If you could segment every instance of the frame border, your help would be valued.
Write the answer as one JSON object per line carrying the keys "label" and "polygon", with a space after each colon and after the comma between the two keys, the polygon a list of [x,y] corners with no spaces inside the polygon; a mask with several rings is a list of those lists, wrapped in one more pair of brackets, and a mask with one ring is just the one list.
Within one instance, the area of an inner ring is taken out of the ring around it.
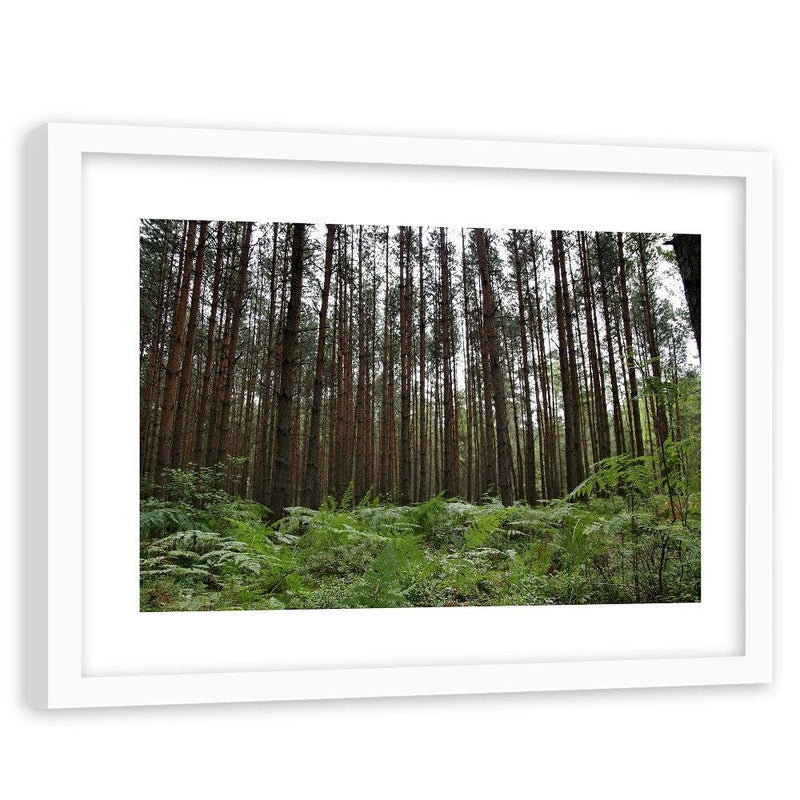
{"label": "frame border", "polygon": [[[29,136],[27,157],[26,422],[27,691],[30,703],[45,708],[312,699],[700,685],[771,682],[772,670],[772,509],[759,502],[772,493],[772,158],[770,153],[327,134],[241,131],[53,123],[38,128]],[[81,650],[81,162],[88,153],[471,167],[728,177],[745,179],[745,562],[744,599],[745,651],[744,656],[411,667],[328,669],[110,677],[83,677]]]}

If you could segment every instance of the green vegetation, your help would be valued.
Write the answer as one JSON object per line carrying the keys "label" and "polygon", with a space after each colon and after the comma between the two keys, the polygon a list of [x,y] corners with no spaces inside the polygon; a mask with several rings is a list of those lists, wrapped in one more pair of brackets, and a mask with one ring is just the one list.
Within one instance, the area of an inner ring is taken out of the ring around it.
{"label": "green vegetation", "polygon": [[[167,501],[150,497],[141,503],[141,610],[164,611],[495,605],[696,602],[700,594],[700,498],[678,469],[693,443],[668,443],[663,456],[634,459],[626,454],[603,460],[566,500],[543,501],[532,507],[522,501],[506,507],[492,497],[479,506],[438,496],[415,506],[381,504],[370,494],[355,505],[350,488],[339,501],[329,497],[319,511],[297,506],[273,523],[268,509],[252,501],[232,498],[215,487],[225,470],[171,470],[166,488]],[[668,482],[654,478],[666,463],[674,478]]]}

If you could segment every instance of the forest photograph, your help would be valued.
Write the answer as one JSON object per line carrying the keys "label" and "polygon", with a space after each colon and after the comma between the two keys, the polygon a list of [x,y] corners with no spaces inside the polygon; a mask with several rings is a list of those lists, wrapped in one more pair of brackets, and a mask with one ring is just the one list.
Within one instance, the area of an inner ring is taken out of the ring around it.
{"label": "forest photograph", "polygon": [[674,232],[622,232],[196,220],[142,219],[140,233],[140,611],[188,611],[550,605],[699,602],[701,581],[701,510],[700,235]]}

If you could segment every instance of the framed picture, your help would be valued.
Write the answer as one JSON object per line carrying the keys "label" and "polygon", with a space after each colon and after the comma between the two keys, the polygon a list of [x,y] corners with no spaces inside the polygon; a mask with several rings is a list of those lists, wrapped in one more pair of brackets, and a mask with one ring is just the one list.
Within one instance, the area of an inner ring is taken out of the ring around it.
{"label": "framed picture", "polygon": [[47,708],[768,682],[771,674],[771,520],[762,500],[771,493],[771,158],[763,153],[286,133],[54,124],[32,133],[29,150],[28,620],[30,701]]}

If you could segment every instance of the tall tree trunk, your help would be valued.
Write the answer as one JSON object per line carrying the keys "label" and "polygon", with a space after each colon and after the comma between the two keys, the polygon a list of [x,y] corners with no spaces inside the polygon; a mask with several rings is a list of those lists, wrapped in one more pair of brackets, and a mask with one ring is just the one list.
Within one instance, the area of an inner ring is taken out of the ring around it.
{"label": "tall tree trunk", "polygon": [[[529,237],[534,285],[535,317],[532,303],[529,301],[528,305],[531,310],[530,316],[537,321],[535,326],[539,363],[539,380],[542,398],[542,414],[545,426],[545,434],[543,438],[545,443],[544,470],[546,471],[545,496],[549,498],[560,496],[560,477],[558,467],[558,452],[556,432],[556,422],[554,406],[551,400],[551,384],[549,364],[550,359],[545,340],[545,320],[541,306],[541,297],[536,256],[536,245],[532,231]],[[547,319],[547,342],[550,342],[550,317],[548,312]]]}
{"label": "tall tree trunk", "polygon": [[[484,471],[484,478],[481,495],[489,491],[496,493],[498,489],[498,479],[496,433],[492,403],[492,386],[491,363],[487,335],[488,327],[486,323],[487,310],[485,302],[482,298],[480,311],[481,378],[480,382],[483,392],[482,402],[483,406],[482,415],[484,422],[484,457],[483,461]],[[476,232],[475,238],[477,254],[478,236]],[[485,259],[485,240],[483,246]]]}
{"label": "tall tree trunk", "polygon": [[519,251],[517,230],[511,230],[512,248],[517,293],[519,325],[522,360],[522,399],[524,408],[525,428],[524,436],[525,442],[524,473],[524,497],[530,503],[535,502],[537,498],[535,465],[535,457],[533,415],[531,404],[530,387],[530,370],[528,354],[528,339],[523,286],[522,270]]}
{"label": "tall tree trunk", "polygon": [[268,473],[267,481],[270,488],[270,492],[267,498],[271,497],[272,489],[272,472],[274,468],[277,411],[280,397],[280,388],[283,336],[287,307],[287,293],[289,285],[290,263],[290,247],[292,227],[289,223],[283,226],[284,234],[283,238],[281,260],[282,264],[280,284],[281,288],[275,333],[275,344],[272,356],[272,371],[274,381],[269,413],[267,437],[266,469]]}
{"label": "tall tree trunk", "polygon": [[200,393],[195,442],[195,463],[199,466],[206,465],[207,417],[210,406],[210,399],[212,368],[215,349],[214,347],[220,289],[223,269],[223,244],[224,224],[221,220],[217,225],[214,276],[212,290],[212,295],[206,339],[206,351]]}
{"label": "tall tree trunk", "polygon": [[393,488],[391,484],[391,455],[393,432],[393,400],[392,396],[394,389],[393,371],[394,367],[390,347],[390,307],[389,262],[390,232],[388,225],[386,231],[386,242],[384,288],[384,316],[383,339],[382,376],[381,419],[380,454],[380,469],[379,482],[381,495],[385,498],[391,497]]}
{"label": "tall tree trunk", "polygon": [[566,477],[568,491],[572,490],[581,482],[582,462],[580,451],[580,429],[577,417],[579,409],[574,401],[577,393],[577,376],[573,368],[574,360],[574,346],[571,342],[571,316],[565,275],[562,234],[559,230],[551,232],[554,272],[557,326],[559,341],[559,356],[564,412],[565,448]]}
{"label": "tall tree trunk", "polygon": [[327,469],[325,485],[325,494],[336,493],[335,477],[337,452],[336,445],[337,440],[338,408],[340,388],[339,369],[340,352],[339,347],[339,326],[340,319],[339,306],[341,294],[342,249],[341,245],[342,233],[341,226],[338,227],[336,241],[336,279],[334,287],[331,339],[331,356],[329,368],[328,423],[327,451],[326,456]]}
{"label": "tall tree trunk", "polygon": [[212,395],[212,403],[207,448],[207,458],[210,464],[217,464],[219,443],[223,424],[222,406],[226,382],[227,361],[231,328],[233,285],[236,274],[234,262],[239,240],[239,223],[235,223],[232,240],[226,254],[227,265],[223,291],[223,308],[220,321],[221,333],[218,351],[216,370]]}
{"label": "tall tree trunk", "polygon": [[420,328],[419,341],[419,443],[418,447],[419,469],[419,489],[418,496],[421,501],[427,499],[428,489],[428,457],[426,419],[426,408],[427,404],[426,389],[426,363],[427,359],[426,342],[426,304],[424,274],[424,261],[423,230],[420,225],[418,233],[419,265]]}
{"label": "tall tree trunk", "polygon": [[194,349],[202,283],[208,222],[201,220],[199,234],[199,242],[196,252],[191,299],[187,329],[186,339],[181,370],[179,389],[171,451],[171,463],[173,467],[180,468],[185,467],[184,448],[186,432],[186,408],[188,403],[194,353]]}
{"label": "tall tree trunk", "polygon": [[189,287],[196,240],[197,222],[193,219],[188,225],[185,249],[183,272],[180,284],[180,289],[175,306],[166,371],[165,386],[162,404],[162,414],[156,463],[156,480],[163,484],[165,478],[164,471],[170,464],[171,448],[174,429],[179,383],[184,345]]}
{"label": "tall tree trunk", "polygon": [[654,314],[654,299],[652,295],[648,273],[648,262],[643,234],[639,233],[637,239],[640,264],[640,279],[642,291],[645,331],[649,354],[650,369],[654,382],[654,424],[658,446],[663,445],[668,435],[668,427],[664,399],[660,350],[658,346]]}
{"label": "tall tree trunk", "polygon": [[291,252],[290,295],[283,336],[280,391],[278,401],[276,425],[276,440],[272,487],[270,506],[274,520],[281,517],[284,509],[291,501],[289,478],[292,416],[292,403],[297,365],[297,348],[301,307],[305,237],[305,224],[293,224]]}
{"label": "tall tree trunk", "polygon": [[155,312],[154,310],[152,333],[146,375],[142,388],[140,410],[140,472],[143,476],[148,470],[148,438],[154,424],[153,395],[160,378],[161,346],[164,333],[166,305],[164,301],[167,289],[169,272],[168,266],[168,250],[173,229],[172,222],[164,225],[162,251],[159,266]]}
{"label": "tall tree trunk", "polygon": [[621,307],[625,340],[626,356],[626,363],[628,374],[628,388],[630,399],[633,424],[634,444],[635,455],[642,458],[644,451],[638,393],[638,387],[635,364],[633,339],[627,285],[627,270],[624,252],[622,232],[617,232],[617,245]]}
{"label": "tall tree trunk", "polygon": [[368,437],[367,377],[368,361],[368,339],[364,298],[363,259],[363,228],[359,225],[358,236],[358,294],[357,303],[358,353],[358,372],[355,411],[355,420],[356,428],[354,462],[354,502],[359,503],[367,491],[367,478],[366,474]]}
{"label": "tall tree trunk", "polygon": [[[597,439],[593,409],[593,394],[589,385],[589,372],[587,368],[579,308],[579,293],[577,289],[571,263],[569,263],[568,276],[574,302],[574,315],[577,338],[576,354],[580,361],[580,367],[579,376],[583,384],[583,397],[585,401],[585,415],[584,406],[580,399],[580,391],[578,399],[579,418],[581,422],[581,452],[584,468],[584,473],[588,473],[590,469],[589,450],[591,446],[591,463],[598,462],[598,454]],[[587,443],[587,427],[590,441]]]}
{"label": "tall tree trunk", "polygon": [[562,299],[564,306],[564,313],[568,350],[568,360],[570,375],[571,402],[575,431],[574,445],[577,470],[577,483],[581,482],[585,475],[585,460],[584,423],[581,408],[580,387],[577,364],[577,356],[574,338],[572,304],[570,297],[567,264],[564,243],[564,231],[558,231],[559,257],[563,291]]}
{"label": "tall tree trunk", "polygon": [[492,293],[486,244],[486,235],[483,228],[475,228],[478,264],[481,284],[483,303],[483,322],[486,333],[485,340],[488,353],[493,393],[493,400],[496,424],[498,456],[498,481],[501,498],[504,505],[511,505],[514,499],[513,494],[511,467],[511,454],[505,393],[499,355],[499,347],[496,328],[494,298]]}
{"label": "tall tree trunk", "polygon": [[336,361],[337,375],[336,434],[334,441],[335,449],[333,484],[335,496],[340,499],[344,496],[347,490],[351,473],[349,466],[350,411],[352,362],[351,358],[349,317],[351,302],[349,287],[348,227],[344,226],[340,229],[341,245],[341,253],[340,268],[338,272],[339,282],[338,321],[338,346],[339,356]]}
{"label": "tall tree trunk", "polygon": [[442,437],[443,449],[443,489],[448,497],[456,494],[455,488],[457,468],[455,463],[453,443],[454,437],[454,410],[451,362],[451,340],[452,334],[450,284],[450,271],[445,228],[439,227],[439,256],[441,289],[440,298],[440,318],[443,359],[443,424],[444,428]]}
{"label": "tall tree trunk", "polygon": [[701,236],[697,234],[685,234],[677,233],[673,235],[672,241],[679,270],[682,280],[691,323],[699,354],[701,349]]}
{"label": "tall tree trunk", "polygon": [[333,251],[338,226],[327,224],[324,271],[315,366],[313,395],[310,416],[304,488],[304,505],[311,507],[317,507],[321,501],[319,464],[321,455],[320,450],[320,438],[322,415],[322,400],[325,372],[325,354],[329,298],[333,264]]}
{"label": "tall tree trunk", "polygon": [[465,438],[466,442],[465,475],[466,484],[465,491],[465,496],[468,501],[473,502],[477,499],[477,490],[475,484],[475,477],[476,471],[474,461],[475,442],[477,438],[474,434],[474,409],[473,362],[469,306],[469,285],[467,276],[465,237],[463,227],[461,233],[461,247],[462,289],[463,299],[462,312],[464,327],[464,385],[465,407]]}
{"label": "tall tree trunk", "polygon": [[368,452],[369,460],[367,470],[371,487],[375,493],[378,485],[377,480],[375,447],[376,441],[376,430],[377,408],[376,401],[377,389],[376,370],[378,334],[377,289],[377,226],[373,226],[372,239],[371,298],[370,347],[369,365],[370,375],[368,445]]}
{"label": "tall tree trunk", "polygon": [[612,336],[607,285],[604,270],[603,256],[604,252],[604,242],[601,238],[600,233],[596,231],[595,240],[598,263],[598,270],[600,285],[608,364],[612,395],[613,411],[613,420],[616,454],[625,453],[624,431],[621,406],[619,396],[618,382]]}
{"label": "tall tree trunk", "polygon": [[254,499],[261,503],[267,503],[269,495],[269,475],[270,471],[269,450],[269,424],[272,406],[272,395],[274,390],[273,358],[275,346],[274,338],[277,295],[277,255],[278,223],[273,223],[272,247],[270,273],[270,298],[268,310],[268,318],[267,339],[261,366],[262,374],[260,386],[255,462],[254,467]]}
{"label": "tall tree trunk", "polygon": [[220,408],[221,413],[220,424],[220,434],[217,446],[217,463],[224,463],[228,450],[228,439],[231,423],[231,407],[235,378],[235,369],[236,355],[247,280],[250,245],[253,227],[253,223],[246,223],[240,255],[237,286],[231,310],[231,323],[227,341],[227,350],[225,357],[224,377]]}
{"label": "tall tree trunk", "polygon": [[512,487],[513,497],[517,499],[525,493],[522,484],[524,472],[523,457],[523,449],[520,437],[520,424],[517,406],[517,392],[515,378],[516,366],[513,352],[509,346],[507,330],[503,325],[501,329],[502,339],[502,355],[506,365],[506,373],[509,389],[509,397],[512,409],[511,421],[513,429],[514,454],[516,455],[516,469],[512,459]]}
{"label": "tall tree trunk", "polygon": [[601,460],[610,457],[610,436],[606,403],[601,375],[600,356],[596,346],[596,337],[593,304],[591,267],[589,259],[589,252],[588,241],[585,233],[580,233],[581,260],[581,274],[583,286],[587,343],[594,404],[594,418],[597,441],[598,455]]}
{"label": "tall tree trunk", "polygon": [[400,307],[400,350],[401,392],[400,437],[400,503],[406,504],[410,503],[411,487],[411,433],[410,429],[411,415],[411,311],[410,254],[408,246],[410,242],[410,228],[401,226],[399,232],[399,275]]}

